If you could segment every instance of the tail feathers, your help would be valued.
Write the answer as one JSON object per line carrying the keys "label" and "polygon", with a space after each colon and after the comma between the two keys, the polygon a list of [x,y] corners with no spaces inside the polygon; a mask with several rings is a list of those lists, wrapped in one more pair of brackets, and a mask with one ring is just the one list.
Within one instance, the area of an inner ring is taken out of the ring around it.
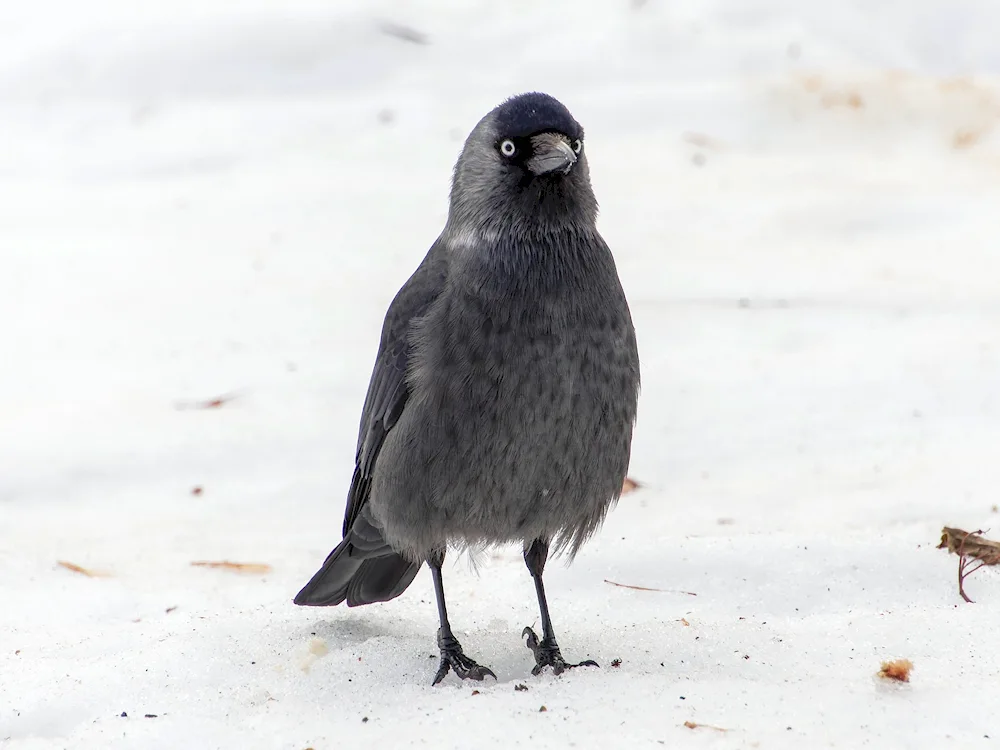
{"label": "tail feathers", "polygon": [[346,596],[347,603],[350,607],[391,600],[402,594],[412,582],[420,568],[420,564],[411,563],[399,555],[393,554],[364,561],[357,573],[351,579],[347,587]]}
{"label": "tail feathers", "polygon": [[345,538],[329,555],[321,568],[295,597],[294,604],[306,606],[334,606],[346,601],[349,607],[391,600],[402,594],[413,580],[420,568],[420,563],[412,563],[395,552],[376,534],[369,533],[376,530],[360,518]]}

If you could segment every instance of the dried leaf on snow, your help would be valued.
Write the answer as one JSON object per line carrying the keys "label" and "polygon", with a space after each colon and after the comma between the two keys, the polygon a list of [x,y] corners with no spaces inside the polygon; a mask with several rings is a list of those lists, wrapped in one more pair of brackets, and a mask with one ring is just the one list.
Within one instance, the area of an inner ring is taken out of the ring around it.
{"label": "dried leaf on snow", "polygon": [[[959,593],[963,600],[969,603],[974,603],[964,590],[965,579],[970,575],[986,565],[997,565],[1000,561],[1000,543],[984,538],[981,530],[969,532],[954,527],[944,527],[938,549],[945,549],[959,556],[958,573],[958,585]],[[976,564],[970,566],[970,560],[975,560]]]}
{"label": "dried leaf on snow", "polygon": [[907,659],[900,659],[882,663],[878,676],[882,678],[902,682],[909,682],[909,677],[910,673],[913,668],[913,664]]}

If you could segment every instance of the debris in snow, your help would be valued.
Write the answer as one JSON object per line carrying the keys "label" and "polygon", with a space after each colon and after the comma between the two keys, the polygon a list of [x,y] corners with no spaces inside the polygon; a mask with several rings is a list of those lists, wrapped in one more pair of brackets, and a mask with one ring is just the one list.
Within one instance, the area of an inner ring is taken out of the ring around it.
{"label": "debris in snow", "polygon": [[719,149],[723,148],[722,142],[705,134],[694,132],[687,132],[682,135],[682,139],[688,143],[699,148],[714,149]]}
{"label": "debris in snow", "polygon": [[194,486],[191,490],[191,494],[194,496],[200,496],[203,492],[203,487],[199,485],[200,486]]}
{"label": "debris in snow", "polygon": [[307,653],[300,663],[301,672],[308,673],[312,665],[321,658],[325,656],[329,653],[329,648],[322,638],[315,637],[309,640]]}
{"label": "debris in snow", "polygon": [[379,28],[382,33],[413,44],[424,45],[428,44],[428,37],[423,33],[411,27],[388,21],[380,23]]}
{"label": "debris in snow", "polygon": [[685,721],[683,725],[684,726],[690,729],[695,729],[702,728],[709,729],[720,732],[728,732],[728,729],[716,726],[704,724],[700,724],[692,721]]}
{"label": "debris in snow", "polygon": [[224,560],[225,561],[196,561],[189,563],[193,566],[221,569],[244,574],[266,574],[271,572],[272,568],[269,564],[257,563],[243,563]]}
{"label": "debris in snow", "polygon": [[909,682],[909,676],[913,666],[912,662],[906,659],[882,662],[878,676],[884,679],[894,680],[900,682]]}
{"label": "debris in snow", "polygon": [[539,709],[539,712],[547,712],[548,709],[547,708],[545,705],[541,705]]}
{"label": "debris in snow", "polygon": [[[938,549],[945,549],[959,556],[958,577],[959,594],[967,603],[973,603],[964,590],[964,581],[970,575],[986,565],[997,565],[1000,561],[1000,543],[984,538],[980,529],[974,532],[967,532],[958,528],[944,527]],[[970,558],[976,560],[978,564],[969,567]]]}
{"label": "debris in snow", "polygon": [[514,690],[520,692],[528,691],[528,687],[527,685],[522,683],[519,683],[514,685]]}
{"label": "debris in snow", "polygon": [[690,626],[690,625],[689,621],[688,621],[683,617],[678,620],[682,625],[686,627]]}
{"label": "debris in snow", "polygon": [[209,400],[197,401],[185,401],[175,402],[175,409],[180,410],[198,410],[215,409],[220,407],[236,398],[235,394],[224,394]]}
{"label": "debris in snow", "polygon": [[610,667],[617,668],[621,667],[622,661],[620,658],[617,658],[611,661]]}
{"label": "debris in snow", "polygon": [[1000,555],[1000,542],[989,540],[981,536],[984,532],[980,530],[969,532],[956,528],[945,527],[942,530],[942,536],[938,549],[947,548],[949,552],[968,555],[977,559],[992,559]]}
{"label": "debris in snow", "polygon": [[802,78],[801,85],[808,93],[819,97],[819,104],[825,109],[849,108],[855,110],[864,109],[865,102],[858,91],[849,88],[840,88],[825,81],[819,75],[810,75]]}
{"label": "debris in snow", "polygon": [[621,494],[624,495],[632,492],[638,489],[642,486],[639,482],[628,477],[626,477],[623,483]]}
{"label": "debris in snow", "polygon": [[671,590],[648,587],[619,583],[608,579],[604,579],[604,582],[614,586],[624,588],[641,591],[665,593],[677,593],[692,596],[697,596],[697,593],[678,590]]}
{"label": "debris in snow", "polygon": [[983,136],[983,131],[975,130],[959,129],[953,134],[952,141],[952,145],[956,150],[967,149],[977,144]]}
{"label": "debris in snow", "polygon": [[91,570],[70,562],[59,560],[56,564],[70,571],[84,575],[88,577],[109,577],[109,574],[102,572]]}

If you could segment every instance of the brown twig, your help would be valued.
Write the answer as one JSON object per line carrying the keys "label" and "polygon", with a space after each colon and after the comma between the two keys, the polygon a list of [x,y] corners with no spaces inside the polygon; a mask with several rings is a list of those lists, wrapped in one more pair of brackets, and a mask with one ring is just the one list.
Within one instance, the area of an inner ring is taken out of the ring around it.
{"label": "brown twig", "polygon": [[671,590],[633,585],[616,582],[608,579],[604,579],[604,582],[614,586],[633,590],[663,593],[675,593],[693,596],[697,596],[697,594],[693,592],[678,590]]}
{"label": "brown twig", "polygon": [[712,725],[697,723],[689,720],[684,722],[683,726],[690,729],[694,729],[703,728],[712,730],[723,733],[730,731],[726,728]]}

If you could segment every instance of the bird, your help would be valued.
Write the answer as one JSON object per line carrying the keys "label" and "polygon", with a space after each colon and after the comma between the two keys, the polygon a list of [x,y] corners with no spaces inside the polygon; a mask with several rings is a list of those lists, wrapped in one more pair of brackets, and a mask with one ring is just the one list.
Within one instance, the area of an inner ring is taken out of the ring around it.
{"label": "bird", "polygon": [[534,656],[533,675],[550,666],[555,675],[578,666],[599,666],[591,659],[572,664],[563,657],[552,624],[542,576],[550,554],[565,553],[571,561],[619,499],[629,463],[640,384],[639,358],[633,321],[612,253],[596,227],[598,205],[591,185],[583,129],[561,102],[546,93],[530,92],[509,97],[485,115],[470,132],[454,168],[448,214],[443,231],[389,305],[361,417],[355,461],[340,542],[293,601],[302,606],[357,606],[392,600],[407,590],[425,561],[429,567],[436,597],[440,662],[432,684],[438,685],[451,671],[461,679],[481,680],[496,673],[466,655],[450,624],[441,569],[447,550],[477,550],[496,545],[519,544],[536,592],[543,637],[527,626],[520,635]]}

